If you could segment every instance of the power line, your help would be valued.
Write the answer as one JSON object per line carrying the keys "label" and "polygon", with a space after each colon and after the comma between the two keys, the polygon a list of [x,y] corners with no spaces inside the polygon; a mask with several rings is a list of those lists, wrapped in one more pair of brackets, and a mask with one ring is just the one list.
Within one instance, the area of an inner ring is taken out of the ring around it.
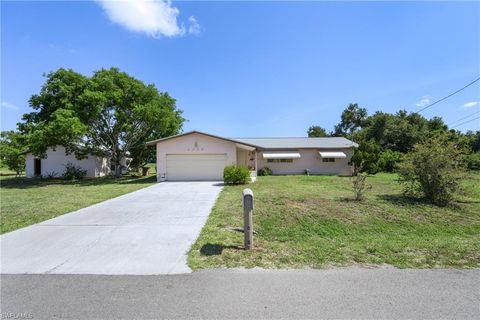
{"label": "power line", "polygon": [[417,113],[419,113],[423,111],[428,108],[429,108],[438,103],[454,95],[472,85],[478,81],[480,80],[480,77],[476,78],[476,79],[460,89],[430,104],[417,111]]}
{"label": "power line", "polygon": [[479,113],[480,113],[480,109],[479,111],[477,111],[469,115],[456,120],[457,121],[451,122],[453,123],[447,124],[450,126],[460,121],[468,118]]}
{"label": "power line", "polygon": [[475,120],[480,119],[480,115],[479,117],[474,118],[470,120],[463,122],[457,125],[452,127],[452,129],[460,126],[467,123],[471,122]]}

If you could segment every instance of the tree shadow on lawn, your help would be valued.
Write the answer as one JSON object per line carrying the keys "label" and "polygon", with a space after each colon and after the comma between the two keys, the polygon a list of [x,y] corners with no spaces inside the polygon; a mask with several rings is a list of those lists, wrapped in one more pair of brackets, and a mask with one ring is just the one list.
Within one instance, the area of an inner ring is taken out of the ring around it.
{"label": "tree shadow on lawn", "polygon": [[244,248],[239,246],[226,245],[218,244],[212,244],[208,243],[208,244],[203,245],[200,250],[201,255],[207,256],[220,255],[221,255],[224,249],[229,249],[244,250]]}
{"label": "tree shadow on lawn", "polygon": [[463,208],[458,204],[471,204],[480,203],[480,201],[472,200],[459,199],[455,199],[450,203],[448,205],[444,206],[437,205],[425,199],[421,198],[405,196],[401,194],[385,194],[383,195],[377,195],[376,198],[390,203],[394,205],[405,207],[410,207],[420,205],[424,205],[442,208],[443,207],[449,207],[453,209],[457,209],[458,210]]}
{"label": "tree shadow on lawn", "polygon": [[432,204],[420,198],[411,197],[400,194],[382,194],[380,195],[376,195],[376,198],[390,203],[394,205],[401,206],[412,206],[424,204]]}
{"label": "tree shadow on lawn", "polygon": [[37,188],[55,185],[74,186],[83,187],[114,184],[122,185],[135,184],[150,184],[156,181],[156,176],[145,177],[125,176],[117,179],[110,177],[90,178],[79,180],[66,181],[59,178],[48,179],[46,178],[33,178],[19,177],[3,179],[0,182],[0,188],[19,189]]}
{"label": "tree shadow on lawn", "polygon": [[0,172],[0,177],[17,177],[17,174],[13,173],[4,173]]}

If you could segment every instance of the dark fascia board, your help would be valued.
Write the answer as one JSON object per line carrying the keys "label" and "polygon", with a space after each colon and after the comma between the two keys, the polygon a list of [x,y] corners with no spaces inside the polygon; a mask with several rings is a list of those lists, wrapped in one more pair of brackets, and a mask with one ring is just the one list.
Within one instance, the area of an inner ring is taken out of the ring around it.
{"label": "dark fascia board", "polygon": [[149,145],[156,145],[157,143],[181,137],[193,134],[199,134],[214,138],[223,140],[238,144],[244,145],[256,148],[260,148],[259,146],[246,143],[232,139],[210,134],[203,132],[194,130],[188,132],[175,135],[155,140],[147,142],[146,144]]}

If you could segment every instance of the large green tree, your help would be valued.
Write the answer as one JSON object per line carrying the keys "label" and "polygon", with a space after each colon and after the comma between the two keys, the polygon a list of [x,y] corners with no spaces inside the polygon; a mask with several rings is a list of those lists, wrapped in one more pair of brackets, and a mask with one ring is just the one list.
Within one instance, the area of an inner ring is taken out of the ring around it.
{"label": "large green tree", "polygon": [[[335,126],[333,135],[340,136],[345,136],[360,144],[361,148],[357,150],[356,156],[354,158],[356,165],[361,161],[363,170],[372,173],[379,171],[393,171],[401,160],[402,155],[412,150],[414,145],[428,137],[447,132],[448,128],[441,118],[435,117],[429,120],[417,113],[409,113],[405,110],[401,110],[394,114],[383,112],[377,112],[369,117],[366,109],[358,106],[358,104],[351,104],[342,112],[340,123]],[[468,140],[459,132],[454,132],[450,133],[451,140],[455,141],[459,144],[466,144],[475,145],[475,135],[471,133]]]}
{"label": "large green tree", "polygon": [[30,149],[36,155],[43,156],[48,148],[58,145],[64,145],[68,153],[74,153],[79,159],[89,153],[108,156],[115,167],[115,175],[119,176],[121,171],[120,160],[126,156],[132,157],[137,164],[144,162],[149,156],[145,142],[151,139],[155,139],[178,133],[181,129],[184,121],[181,110],[176,107],[176,102],[167,92],[160,92],[153,84],[147,85],[116,68],[104,69],[94,72],[93,76],[87,77],[74,71],[61,68],[54,72],[48,74],[39,94],[33,95],[29,102],[34,111],[25,115],[18,128],[27,136]]}
{"label": "large green tree", "polygon": [[352,134],[363,127],[363,126],[368,114],[366,108],[359,107],[357,103],[352,103],[341,113],[341,119],[340,123],[335,126],[334,131],[334,135],[339,136],[346,136],[351,137]]}
{"label": "large green tree", "polygon": [[308,132],[307,130],[308,137],[324,137],[328,136],[328,135],[325,129],[317,125],[312,125],[314,126],[309,127]]}
{"label": "large green tree", "polygon": [[25,143],[23,137],[18,132],[12,131],[2,131],[0,135],[0,158],[3,164],[7,166],[10,170],[14,171],[18,176],[24,171],[25,167],[25,150],[26,152]]}
{"label": "large green tree", "polygon": [[404,110],[400,110],[395,114],[381,112],[377,112],[371,116],[367,117],[361,130],[355,134],[356,142],[360,142],[363,140],[372,140],[384,150],[390,150],[404,153],[410,151],[414,145],[426,136],[446,131],[447,127],[441,118],[435,117],[429,120],[417,113],[408,113]]}
{"label": "large green tree", "polygon": [[480,131],[478,130],[474,132],[472,131],[467,131],[466,135],[464,136],[468,139],[470,147],[472,152],[480,152]]}

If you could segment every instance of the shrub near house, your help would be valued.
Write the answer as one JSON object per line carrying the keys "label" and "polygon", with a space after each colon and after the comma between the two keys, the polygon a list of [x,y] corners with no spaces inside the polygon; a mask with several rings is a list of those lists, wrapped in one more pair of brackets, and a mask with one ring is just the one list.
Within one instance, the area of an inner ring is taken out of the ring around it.
{"label": "shrub near house", "polygon": [[245,184],[251,181],[250,174],[250,172],[248,168],[243,166],[225,166],[223,176],[225,185],[226,184]]}

